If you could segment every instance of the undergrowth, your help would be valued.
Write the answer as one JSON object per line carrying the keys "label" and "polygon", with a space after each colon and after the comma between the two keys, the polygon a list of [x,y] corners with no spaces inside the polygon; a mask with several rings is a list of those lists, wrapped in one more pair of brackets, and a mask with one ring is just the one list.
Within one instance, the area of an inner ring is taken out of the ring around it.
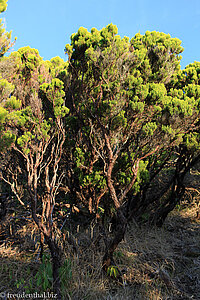
{"label": "undergrowth", "polygon": [[[103,243],[98,245],[98,251],[91,242],[91,231],[79,231],[76,238],[79,244],[78,253],[74,255],[70,245],[65,245],[65,257],[60,271],[63,299],[134,299],[143,300],[174,299],[199,299],[200,273],[200,221],[198,217],[199,203],[195,197],[189,206],[187,196],[185,201],[173,212],[169,215],[163,228],[150,227],[146,225],[142,226],[138,226],[134,223],[130,224],[124,240],[115,252],[114,257],[117,265],[117,269],[110,269],[107,275],[102,272]],[[0,248],[0,281],[1,283],[0,292],[19,293],[25,292],[26,294],[35,293],[52,292],[52,274],[50,257],[46,248],[41,262],[38,257],[38,248],[28,251],[27,244],[24,251],[22,245],[18,246],[3,243]],[[25,230],[19,230],[19,234],[21,234],[25,245],[26,237],[24,237],[34,230],[34,224],[29,223],[29,227]],[[118,269],[122,275],[123,281],[118,281],[113,278]]]}

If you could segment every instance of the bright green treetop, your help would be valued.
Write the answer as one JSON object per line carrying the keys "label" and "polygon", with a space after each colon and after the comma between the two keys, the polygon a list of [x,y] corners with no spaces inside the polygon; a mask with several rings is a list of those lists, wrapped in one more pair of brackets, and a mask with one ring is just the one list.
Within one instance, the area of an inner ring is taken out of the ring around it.
{"label": "bright green treetop", "polygon": [[7,0],[0,0],[0,13],[5,11],[7,8]]}
{"label": "bright green treetop", "polygon": [[[187,128],[196,114],[197,101],[187,94],[177,90],[172,83],[175,75],[179,73],[182,49],[180,40],[158,32],[148,32],[144,35],[137,34],[130,41],[128,37],[121,38],[117,33],[117,27],[111,24],[99,31],[94,28],[90,32],[84,28],[80,28],[77,33],[71,36],[71,45],[67,44],[65,50],[69,57],[69,72],[72,83],[70,87],[72,106],[72,110],[77,119],[74,119],[76,128],[80,127],[83,134],[79,140],[77,135],[77,144],[75,153],[80,183],[87,190],[86,195],[91,195],[88,190],[93,189],[101,195],[107,184],[111,197],[117,206],[124,200],[128,192],[138,190],[137,183],[148,177],[146,171],[147,164],[144,160],[157,151],[161,151],[173,145],[180,143]],[[84,136],[88,137],[90,142],[85,141]],[[112,184],[112,178],[116,179]],[[96,180],[98,175],[98,184]]]}
{"label": "bright green treetop", "polygon": [[[63,96],[64,98],[63,84],[60,80],[52,77],[52,69],[54,69],[52,63],[44,62],[40,56],[38,50],[28,47],[24,47],[13,53],[8,57],[4,63],[9,65],[10,60],[13,65],[12,74],[9,74],[2,72],[2,75],[9,77],[0,80],[0,88],[1,92],[0,107],[1,128],[3,141],[1,143],[1,148],[8,147],[17,137],[17,144],[27,152],[29,145],[34,146],[34,149],[37,149],[36,144],[40,142],[43,139],[49,138],[49,129],[53,130],[54,125],[52,125],[52,120],[60,120],[68,111],[64,105]],[[6,138],[9,134],[5,132],[13,133],[13,139],[9,138],[7,145],[6,142]],[[43,111],[48,107],[49,113]],[[17,126],[17,131],[13,128]],[[8,83],[9,79],[12,83]]]}
{"label": "bright green treetop", "polygon": [[[13,43],[11,43],[11,32],[6,32],[3,23],[2,25],[2,20],[0,20],[0,58],[12,47]],[[7,0],[0,0],[0,13],[4,12],[6,10],[7,6]]]}

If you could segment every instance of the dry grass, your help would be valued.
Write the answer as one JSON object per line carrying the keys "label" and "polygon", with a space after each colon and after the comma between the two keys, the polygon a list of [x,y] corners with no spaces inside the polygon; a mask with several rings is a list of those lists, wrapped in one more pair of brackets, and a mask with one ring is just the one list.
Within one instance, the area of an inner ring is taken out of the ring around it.
{"label": "dry grass", "polygon": [[[66,245],[65,253],[69,263],[62,271],[61,275],[64,280],[65,287],[63,291],[64,299],[117,299],[155,300],[162,299],[199,299],[200,275],[200,220],[197,218],[198,202],[196,198],[192,196],[193,201],[189,206],[184,204],[171,214],[167,219],[163,228],[151,228],[147,226],[139,227],[134,224],[130,224],[124,241],[120,245],[115,253],[115,260],[123,274],[123,284],[108,278],[105,274],[102,273],[101,266],[103,251],[103,246],[97,250],[90,245],[90,232],[80,232],[76,235],[79,243],[79,254],[76,255],[72,254],[71,246]],[[44,286],[42,282],[39,286],[37,274],[41,264],[37,259],[37,232],[33,224],[29,223],[28,227],[20,227],[16,233],[19,239],[23,241],[20,245],[8,244],[2,244],[0,248],[0,281],[1,283],[0,292],[5,291],[12,293],[18,293],[23,291],[32,292],[44,292]],[[34,247],[28,249],[30,239],[34,240]],[[52,291],[52,286],[47,285],[46,291]]]}

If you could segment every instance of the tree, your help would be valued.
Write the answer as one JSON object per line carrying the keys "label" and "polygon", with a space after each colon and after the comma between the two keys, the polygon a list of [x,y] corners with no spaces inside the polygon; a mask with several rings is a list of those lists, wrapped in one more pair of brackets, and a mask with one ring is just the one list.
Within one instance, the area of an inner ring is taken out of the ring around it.
{"label": "tree", "polygon": [[[189,65],[184,71],[179,70],[182,50],[181,41],[159,32],[146,32],[145,35],[137,34],[130,40],[126,37],[122,38],[117,35],[117,27],[111,24],[99,31],[94,28],[89,32],[84,28],[80,28],[77,33],[71,36],[71,44],[66,46],[65,50],[68,55],[68,63],[57,57],[44,62],[36,49],[28,47],[22,48],[0,61],[1,78],[0,83],[1,94],[0,99],[0,151],[9,155],[17,164],[0,164],[1,180],[10,186],[17,199],[32,216],[48,246],[52,257],[54,291],[61,300],[59,269],[61,265],[62,250],[58,241],[60,234],[54,215],[59,189],[65,177],[65,189],[68,193],[63,200],[78,206],[79,210],[87,214],[87,222],[94,218],[98,220],[100,231],[105,243],[105,253],[103,259],[103,268],[107,273],[114,264],[113,253],[124,237],[128,223],[133,217],[143,221],[145,213],[149,213],[148,218],[153,220],[157,225],[161,225],[169,212],[173,209],[184,193],[183,179],[186,173],[199,158],[199,75],[199,63]],[[169,181],[163,184],[162,190],[156,190],[157,194],[150,195],[158,176],[163,177],[171,165]],[[108,228],[108,223],[112,223],[112,233]]]}
{"label": "tree", "polygon": [[[14,170],[8,168],[1,170],[1,179],[11,186],[12,190],[25,209],[31,209],[33,219],[37,225],[40,232],[44,237],[50,251],[52,259],[54,289],[59,300],[61,297],[59,270],[61,263],[61,249],[57,240],[56,226],[53,215],[59,186],[62,182],[65,173],[60,170],[60,164],[65,137],[65,131],[63,119],[68,111],[64,104],[64,99],[63,83],[58,79],[48,76],[44,77],[44,71],[42,61],[36,49],[24,48],[13,54],[18,58],[19,67],[13,77],[13,81],[18,84],[14,90],[13,84],[11,92],[23,100],[17,100],[14,95],[9,98],[5,97],[0,106],[2,112],[1,120],[3,135],[0,142],[2,149],[9,146],[14,155],[18,155],[19,163]],[[19,196],[17,187],[20,183],[23,187],[24,200]],[[10,140],[8,144],[3,143],[5,137]],[[20,94],[20,89],[23,85],[23,94]]]}
{"label": "tree", "polygon": [[[117,34],[117,27],[111,24],[99,31],[93,28],[90,33],[84,28],[80,28],[77,33],[71,36],[71,45],[66,45],[65,49],[69,59],[69,73],[70,79],[66,85],[67,97],[67,104],[70,109],[71,115],[68,119],[68,127],[74,137],[74,172],[74,183],[75,187],[71,189],[76,192],[75,201],[87,207],[90,212],[100,218],[99,210],[108,212],[109,217],[115,211],[116,230],[113,237],[109,242],[105,237],[106,248],[103,265],[106,272],[113,263],[113,254],[117,246],[124,236],[128,221],[134,212],[138,211],[142,205],[141,190],[162,168],[163,162],[170,158],[176,146],[180,144],[185,133],[189,130],[196,120],[198,112],[196,99],[187,96],[184,91],[178,90],[171,84],[175,75],[180,71],[180,54],[183,50],[180,40],[172,38],[164,33],[154,32],[148,32],[144,35],[138,34],[130,41],[127,37],[121,38]],[[158,158],[163,160],[156,164]]]}
{"label": "tree", "polygon": [[[198,62],[189,65],[183,70],[181,70],[174,75],[169,87],[174,86],[174,97],[176,94],[183,95],[182,99],[188,99],[196,103],[196,113],[193,117],[193,122],[190,127],[186,132],[181,142],[176,149],[176,154],[177,160],[175,164],[175,171],[170,182],[167,187],[171,189],[170,200],[169,202],[165,201],[161,206],[159,210],[155,213],[154,217],[158,225],[162,225],[165,219],[168,214],[176,205],[183,195],[185,190],[184,180],[185,176],[190,169],[198,162],[200,158],[199,147],[199,134],[200,130],[199,113],[199,97],[200,93],[199,84],[199,73],[200,67]],[[166,188],[164,190],[168,191]]]}
{"label": "tree", "polygon": [[[11,32],[6,32],[3,25],[2,20],[0,20],[0,58],[12,47],[14,43],[11,42]],[[7,0],[0,0],[0,13],[4,12],[6,10],[7,6]]]}
{"label": "tree", "polygon": [[[7,113],[5,109],[1,106],[1,104],[5,99],[9,97],[14,88],[15,87],[4,78],[3,79],[0,71],[0,93],[1,91],[0,98],[0,138],[1,142],[0,147],[0,151],[7,146],[12,142],[12,138],[8,132],[6,134],[2,134],[2,124]],[[14,43],[11,43],[11,31],[10,33],[6,32],[1,18],[0,23],[0,65],[4,59],[4,55],[10,48]],[[4,206],[3,212],[4,210],[4,217],[7,210],[7,202],[9,201],[5,201],[5,198],[7,198],[8,194],[7,192],[3,194],[1,189],[1,185],[0,183],[1,198],[0,202],[1,201],[0,205]],[[0,0],[0,13],[4,12],[6,10],[7,6],[7,0]]]}
{"label": "tree", "polygon": [[[10,33],[6,33],[4,28],[3,27],[2,20],[0,20],[0,63],[2,62],[4,54],[6,53],[13,44],[12,42],[11,44],[11,31]],[[14,88],[13,84],[9,83],[6,79],[2,77],[1,72],[0,74],[0,89],[1,93],[0,98],[0,105],[7,98],[8,98],[14,89]],[[0,108],[0,134],[2,129],[2,124],[4,121],[7,112],[6,111],[1,105]],[[9,134],[5,135],[5,133],[2,138],[2,142],[0,146],[0,148],[6,146],[6,145],[12,138]],[[7,0],[0,0],[0,13],[4,12],[6,10],[7,6]]]}

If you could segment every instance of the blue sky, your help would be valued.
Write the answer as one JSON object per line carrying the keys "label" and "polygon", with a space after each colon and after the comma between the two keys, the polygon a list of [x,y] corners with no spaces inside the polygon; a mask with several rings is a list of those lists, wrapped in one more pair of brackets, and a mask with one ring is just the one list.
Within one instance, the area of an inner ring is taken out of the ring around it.
{"label": "blue sky", "polygon": [[7,32],[12,30],[12,36],[18,38],[13,50],[24,46],[28,46],[38,49],[40,54],[45,60],[57,56],[59,56],[66,60],[67,58],[64,53],[65,44],[70,42],[70,37],[72,33],[77,32],[78,28],[82,26],[89,30],[93,27],[100,29],[111,23],[117,25],[120,36],[127,36],[131,38],[138,32],[144,34],[147,30],[168,33],[172,36],[180,39],[185,50],[182,55],[181,67],[183,68],[188,64],[195,61],[200,61],[200,0],[170,0],[166,1],[158,0],[80,0],[33,0],[8,0],[8,7],[6,12],[1,15],[5,23]]}

